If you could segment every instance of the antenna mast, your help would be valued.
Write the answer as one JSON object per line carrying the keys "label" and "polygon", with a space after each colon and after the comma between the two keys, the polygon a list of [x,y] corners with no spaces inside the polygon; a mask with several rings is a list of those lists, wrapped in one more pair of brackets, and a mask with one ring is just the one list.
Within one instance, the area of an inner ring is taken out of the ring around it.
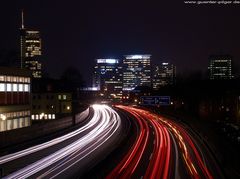
{"label": "antenna mast", "polygon": [[21,15],[21,21],[22,19],[21,24],[21,28],[24,29],[24,12],[22,8]]}

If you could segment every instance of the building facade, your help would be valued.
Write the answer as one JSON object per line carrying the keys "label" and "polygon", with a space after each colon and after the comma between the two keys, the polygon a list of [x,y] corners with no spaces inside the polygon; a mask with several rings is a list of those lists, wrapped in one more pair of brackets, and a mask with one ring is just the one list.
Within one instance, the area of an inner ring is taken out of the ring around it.
{"label": "building facade", "polygon": [[157,65],[153,67],[153,75],[152,79],[153,87],[154,90],[157,90],[163,86],[170,85],[174,85],[176,81],[176,66],[170,63],[162,63],[159,65]]}
{"label": "building facade", "polygon": [[231,79],[233,78],[232,71],[232,57],[229,55],[213,55],[209,57],[210,63],[208,68],[209,72],[209,77],[211,80],[222,79]]}
{"label": "building facade", "polygon": [[20,53],[21,61],[21,68],[25,68],[32,71],[32,74],[33,78],[41,78],[42,76],[42,65],[40,59],[41,61],[42,49],[42,45],[41,41],[40,32],[38,31],[33,30],[29,30],[25,29],[24,24],[23,15],[23,11],[22,13],[22,24],[20,30],[20,49],[21,55]]}
{"label": "building facade", "polygon": [[31,84],[30,72],[21,69],[13,68],[0,67],[0,132],[19,128],[26,127],[31,125],[30,115],[31,103],[31,92],[30,88]]}
{"label": "building facade", "polygon": [[130,91],[134,89],[135,87],[140,86],[147,86],[151,87],[151,55],[126,55],[124,59],[123,60],[123,91]]}
{"label": "building facade", "polygon": [[34,120],[50,120],[55,119],[69,115],[72,113],[72,97],[71,93],[62,93],[46,92],[42,93],[38,92],[40,93],[33,93],[32,96],[32,112],[31,119]]}
{"label": "building facade", "polygon": [[120,100],[122,97],[122,67],[120,61],[117,59],[96,59],[96,64],[94,68],[93,83],[93,87],[99,90],[101,96],[108,99],[113,100]]}

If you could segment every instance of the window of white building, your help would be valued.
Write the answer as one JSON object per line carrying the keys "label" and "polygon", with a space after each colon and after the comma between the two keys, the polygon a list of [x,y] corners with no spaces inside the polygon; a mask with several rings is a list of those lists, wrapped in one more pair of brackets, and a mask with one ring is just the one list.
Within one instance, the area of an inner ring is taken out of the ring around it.
{"label": "window of white building", "polygon": [[10,92],[12,91],[12,84],[9,84],[8,82],[7,87],[7,91]]}
{"label": "window of white building", "polygon": [[5,84],[4,83],[0,83],[0,92],[4,92],[5,90]]}
{"label": "window of white building", "polygon": [[13,91],[16,92],[18,91],[17,85],[18,86],[17,84],[13,84]]}
{"label": "window of white building", "polygon": [[22,92],[23,90],[23,84],[19,84],[19,91]]}

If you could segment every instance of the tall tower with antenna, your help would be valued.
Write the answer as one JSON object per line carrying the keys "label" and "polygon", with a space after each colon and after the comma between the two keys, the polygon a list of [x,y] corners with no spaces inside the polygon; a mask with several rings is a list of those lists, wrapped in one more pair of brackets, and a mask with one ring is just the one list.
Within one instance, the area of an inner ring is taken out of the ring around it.
{"label": "tall tower with antenna", "polygon": [[24,27],[24,12],[22,9],[21,14],[21,20],[20,35],[20,57],[21,63],[20,61],[21,65],[20,63],[21,68],[24,68],[24,62],[25,46],[25,39],[26,31]]}
{"label": "tall tower with antenna", "polygon": [[20,37],[20,52],[21,64],[21,68],[25,68],[31,70],[32,72],[32,76],[35,78],[41,78],[42,76],[42,66],[41,61],[40,61],[42,56],[40,32],[35,30],[28,30],[25,28],[24,21],[24,12],[22,9],[21,14],[21,18]]}

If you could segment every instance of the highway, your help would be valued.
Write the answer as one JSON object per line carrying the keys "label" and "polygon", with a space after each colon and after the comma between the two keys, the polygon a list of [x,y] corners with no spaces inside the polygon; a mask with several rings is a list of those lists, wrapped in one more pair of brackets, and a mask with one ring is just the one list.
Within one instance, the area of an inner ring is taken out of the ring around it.
{"label": "highway", "polygon": [[113,150],[113,147],[121,137],[120,136],[123,131],[121,119],[117,113],[111,108],[105,105],[92,105],[90,109],[86,110],[81,117],[89,116],[88,122],[78,129],[65,135],[44,143],[4,156],[0,157],[0,165],[5,175],[4,178],[71,178],[80,175],[100,161]]}
{"label": "highway", "polygon": [[118,105],[113,108],[106,105],[99,105],[95,104],[76,117],[82,119],[86,119],[83,125],[77,129],[64,135],[43,143],[27,148],[23,150],[0,157],[0,167],[2,170],[5,178],[81,178],[105,178],[109,179],[118,178],[164,178],[162,179],[171,178],[210,178],[224,178],[222,173],[214,158],[204,143],[193,130],[183,123],[162,116],[154,113],[147,109],[137,107]]}
{"label": "highway", "polygon": [[114,178],[165,178],[216,178],[224,178],[221,171],[210,153],[204,144],[193,131],[183,124],[163,117],[153,113],[148,110],[136,108],[137,107],[123,106],[120,105],[116,107],[131,115],[133,120],[136,120],[139,126],[138,134],[135,141],[132,145],[130,149],[115,168],[105,177],[109,179]]}

